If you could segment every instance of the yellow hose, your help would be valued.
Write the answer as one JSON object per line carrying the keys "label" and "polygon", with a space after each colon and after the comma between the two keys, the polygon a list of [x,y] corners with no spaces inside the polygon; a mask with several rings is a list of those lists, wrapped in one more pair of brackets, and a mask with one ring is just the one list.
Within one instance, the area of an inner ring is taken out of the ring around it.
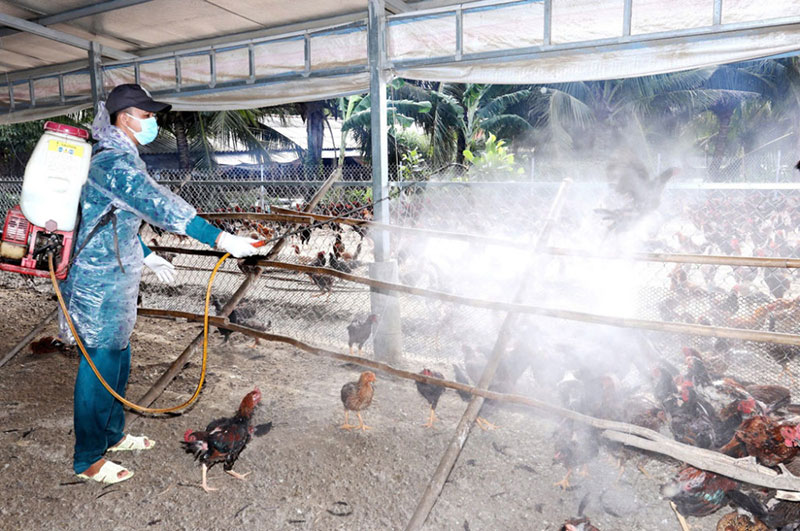
{"label": "yellow hose", "polygon": [[194,393],[190,399],[184,403],[173,407],[165,408],[152,408],[141,406],[127,400],[110,387],[99,372],[86,350],[75,328],[67,309],[55,275],[52,252],[48,257],[49,263],[50,277],[61,308],[78,347],[89,365],[102,385],[111,395],[125,406],[140,412],[156,414],[174,412],[189,406],[197,399],[202,388],[206,374],[207,358],[209,313],[210,296],[213,283],[218,270],[222,264],[231,254],[227,253],[221,257],[212,271],[208,282],[205,302],[202,365],[200,378]]}

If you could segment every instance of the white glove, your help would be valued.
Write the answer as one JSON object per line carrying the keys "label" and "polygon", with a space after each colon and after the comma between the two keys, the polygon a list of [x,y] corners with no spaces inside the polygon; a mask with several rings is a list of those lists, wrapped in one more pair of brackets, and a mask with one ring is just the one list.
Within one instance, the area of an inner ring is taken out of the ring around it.
{"label": "white glove", "polygon": [[175,278],[175,267],[170,262],[153,252],[151,252],[148,256],[144,258],[144,265],[151,269],[160,281],[167,283],[172,283]]}
{"label": "white glove", "polygon": [[224,231],[220,233],[216,246],[220,249],[232,255],[237,258],[243,258],[257,254],[259,249],[252,245],[260,240],[250,238],[237,236]]}

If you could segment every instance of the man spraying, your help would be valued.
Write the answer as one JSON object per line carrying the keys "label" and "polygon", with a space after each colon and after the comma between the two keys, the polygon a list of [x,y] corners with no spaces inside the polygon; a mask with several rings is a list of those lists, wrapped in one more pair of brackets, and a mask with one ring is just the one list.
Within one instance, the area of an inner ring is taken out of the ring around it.
{"label": "man spraying", "polygon": [[[240,258],[255,254],[254,240],[224,232],[197,216],[195,208],[151,178],[138,152],[138,146],[152,142],[159,133],[155,113],[170,111],[171,105],[154,101],[144,89],[134,83],[114,87],[105,103],[100,103],[91,133],[98,142],[95,146],[88,177],[81,194],[81,223],[76,241],[76,254],[62,291],[77,332],[102,376],[117,393],[124,397],[130,366],[131,352],[129,340],[137,317],[136,306],[142,267],[149,267],[161,281],[170,282],[174,279],[174,266],[145,247],[137,233],[143,221],[175,233],[188,236]],[[85,359],[81,359],[74,390],[74,418],[75,444],[73,469],[79,477],[109,484],[127,480],[133,476],[133,472],[104,458],[106,452],[152,449],[156,442],[146,437],[124,434],[124,407],[103,388]],[[60,324],[62,338],[71,338],[65,319],[61,315]]]}

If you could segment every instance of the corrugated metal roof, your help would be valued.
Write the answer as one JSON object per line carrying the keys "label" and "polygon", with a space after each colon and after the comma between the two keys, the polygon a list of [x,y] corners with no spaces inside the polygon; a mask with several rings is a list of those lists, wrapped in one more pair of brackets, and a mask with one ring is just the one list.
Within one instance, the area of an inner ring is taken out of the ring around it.
{"label": "corrugated metal roof", "polygon": [[[366,10],[366,0],[341,0],[331,1],[309,0],[216,0],[153,0],[140,2],[128,2],[134,5],[78,18],[48,26],[53,29],[135,54],[145,49],[270,28],[362,11]],[[86,51],[26,33],[16,33],[0,37],[0,73],[87,58]],[[62,2],[35,0],[22,3],[0,2],[0,13],[28,20],[32,20],[74,9],[106,4],[113,8],[114,1],[98,2],[74,1]]]}

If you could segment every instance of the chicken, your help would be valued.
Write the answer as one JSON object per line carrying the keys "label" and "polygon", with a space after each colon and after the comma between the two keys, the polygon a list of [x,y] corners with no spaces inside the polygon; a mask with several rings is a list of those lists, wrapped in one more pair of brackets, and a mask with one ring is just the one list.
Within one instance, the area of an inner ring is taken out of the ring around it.
{"label": "chicken", "polygon": [[[268,330],[271,326],[271,322],[268,322],[266,326],[256,319],[257,312],[255,307],[240,305],[233,310],[228,316],[228,321],[231,323],[251,328],[262,331]],[[216,296],[212,295],[211,300],[217,315],[221,314],[224,305],[220,299]],[[233,331],[223,328],[217,328],[224,339],[222,343],[227,343]],[[255,338],[254,342],[251,346],[252,349],[261,344],[259,338]]]}
{"label": "chicken", "polygon": [[296,245],[292,245],[297,263],[305,265],[309,265],[317,259],[316,257],[313,258],[308,256],[302,255],[301,251],[299,246],[295,244]]}
{"label": "chicken", "polygon": [[781,299],[791,289],[791,276],[787,271],[777,270],[765,269],[763,274],[764,276],[764,280],[771,294],[777,299]]}
{"label": "chicken", "polygon": [[[432,428],[435,420],[436,420],[435,410],[441,396],[444,392],[445,388],[441,386],[422,382],[416,382],[416,387],[419,393],[426,399],[430,406],[430,412],[428,422],[423,425],[427,428]],[[419,373],[422,375],[440,379],[444,379],[443,374],[425,368]]]}
{"label": "chicken", "polygon": [[[246,258],[237,260],[237,267],[246,275],[259,275],[262,268],[255,263],[263,257],[257,256],[257,255]],[[256,240],[262,239],[260,233],[256,231],[252,231],[247,236]]]}
{"label": "chicken", "polygon": [[717,524],[716,529],[718,531],[770,531],[759,519],[752,520],[751,517],[734,511],[723,516]]}
{"label": "chicken", "polygon": [[353,270],[348,263],[343,260],[339,260],[334,253],[329,253],[328,258],[331,268],[344,273],[351,273]]}
{"label": "chicken", "polygon": [[248,474],[238,474],[232,470],[237,459],[250,440],[253,430],[250,425],[253,413],[262,397],[260,389],[256,388],[244,397],[235,415],[229,418],[221,418],[213,421],[202,431],[193,431],[189,428],[185,433],[182,443],[186,451],[193,454],[202,466],[202,482],[201,487],[207,492],[218,490],[207,485],[207,470],[217,463],[224,462],[224,470],[230,475],[243,481]]}
{"label": "chicken", "polygon": [[[767,346],[767,352],[782,368],[782,374],[788,375],[793,384],[794,382],[794,377],[788,366],[789,362],[800,353],[800,347],[794,345],[790,345],[775,343],[769,343]],[[776,331],[776,316],[771,313],[768,316],[768,329],[771,333]]]}
{"label": "chicken", "polygon": [[769,508],[767,514],[762,517],[763,522],[771,529],[778,529],[782,531],[795,531],[800,529],[800,503],[789,501],[780,501]]}
{"label": "chicken", "polygon": [[694,386],[699,387],[710,385],[713,379],[718,376],[710,373],[709,369],[705,361],[699,352],[695,349],[691,347],[683,347],[683,352],[688,371],[687,375]]}
{"label": "chicken", "polygon": [[628,422],[632,424],[658,432],[666,422],[666,415],[663,409],[659,407],[651,407],[644,409],[636,409],[635,407],[625,408],[629,413]]}
{"label": "chicken", "polygon": [[74,349],[57,338],[51,336],[47,336],[35,341],[30,344],[30,349],[33,354],[38,354],[38,355],[56,352],[60,352],[69,356]]}
{"label": "chicken", "polygon": [[800,430],[797,425],[779,424],[768,416],[758,415],[743,421],[728,444],[720,448],[720,452],[735,457],[754,456],[761,465],[773,467],[791,460],[797,455],[800,444]]}
{"label": "chicken", "polygon": [[255,239],[271,240],[275,235],[275,230],[265,226],[260,223],[256,223],[256,231],[260,237]]}
{"label": "chicken", "polygon": [[664,402],[664,408],[671,417],[670,428],[676,440],[690,445],[708,449],[724,443],[719,436],[721,423],[713,406],[698,394],[691,381],[681,379],[680,384],[680,399],[676,402]]}
{"label": "chicken", "polygon": [[[372,428],[365,425],[360,411],[367,409],[372,402],[374,391],[372,383],[376,381],[375,373],[368,371],[364,371],[360,376],[358,381],[346,383],[341,390],[341,398],[345,412],[345,421],[341,428],[346,430],[355,429],[367,430]],[[356,412],[360,422],[358,426],[353,426],[349,424],[349,413],[351,410]]]}
{"label": "chicken", "polygon": [[334,243],[333,247],[333,251],[337,258],[341,258],[344,260],[349,260],[353,259],[353,255],[347,252],[340,234],[336,234]]}
{"label": "chicken", "polygon": [[611,222],[609,229],[613,231],[624,230],[643,216],[657,209],[660,203],[661,195],[666,184],[671,178],[680,171],[676,168],[670,168],[664,171],[654,178],[651,177],[646,167],[631,150],[616,155],[606,167],[606,172],[609,184],[614,191],[623,199],[625,206],[617,209],[606,209],[597,211]]}
{"label": "chicken", "polygon": [[584,518],[573,518],[566,521],[562,526],[559,531],[601,531],[597,527],[592,524],[588,518],[582,517]]}
{"label": "chicken", "polygon": [[780,409],[790,404],[791,400],[791,391],[787,387],[776,385],[767,385],[743,384],[726,377],[719,382],[719,386],[721,390],[739,398],[743,400],[748,400],[754,403],[753,409],[759,410],[759,414],[767,414]]}
{"label": "chicken", "polygon": [[362,249],[362,243],[359,243],[353,256],[348,253],[340,253],[334,245],[334,252],[329,253],[329,262],[331,267],[336,270],[346,273],[350,273],[360,265],[358,258]]}
{"label": "chicken", "polygon": [[739,483],[725,477],[689,466],[680,469],[675,479],[661,488],[662,494],[673,501],[683,516],[706,516],[712,514],[732,502],[749,511],[763,512],[760,502],[743,493],[739,490]]}
{"label": "chicken", "polygon": [[377,322],[377,316],[374,314],[370,314],[363,322],[359,322],[355,319],[347,326],[348,338],[348,344],[350,351],[350,355],[353,355],[353,346],[358,345],[358,355],[361,357],[363,346],[372,334],[373,325]]}
{"label": "chicken", "polygon": [[[318,297],[323,295],[327,295],[326,300],[329,298],[332,291],[333,277],[326,275],[315,273],[308,273],[309,276],[313,283],[320,289],[320,293],[311,296],[314,297]],[[317,253],[317,258],[308,265],[312,267],[326,267],[326,257],[324,252],[321,251]]]}
{"label": "chicken", "polygon": [[[462,344],[462,350],[464,353],[464,368],[456,364],[453,364],[456,381],[466,385],[477,385],[481,378],[486,361],[471,347]],[[475,420],[478,427],[485,431],[489,430],[493,430],[499,427],[479,415]],[[463,401],[470,402],[473,398],[472,394],[462,391],[457,391]]]}
{"label": "chicken", "polygon": [[310,226],[306,226],[297,233],[300,243],[300,245],[305,245],[309,243],[312,235],[313,230]]}
{"label": "chicken", "polygon": [[579,474],[583,476],[588,475],[588,463],[599,454],[599,444],[596,430],[585,424],[565,419],[556,431],[554,436],[556,441],[553,461],[564,465],[567,470],[565,477],[554,485],[566,490],[571,487],[570,479],[575,470],[580,468]]}
{"label": "chicken", "polygon": [[737,430],[743,421],[759,414],[763,414],[763,410],[759,406],[755,399],[749,397],[735,400],[720,409],[718,416],[720,420],[720,427],[718,431],[718,437],[716,442],[721,442],[730,441],[735,435]]}

